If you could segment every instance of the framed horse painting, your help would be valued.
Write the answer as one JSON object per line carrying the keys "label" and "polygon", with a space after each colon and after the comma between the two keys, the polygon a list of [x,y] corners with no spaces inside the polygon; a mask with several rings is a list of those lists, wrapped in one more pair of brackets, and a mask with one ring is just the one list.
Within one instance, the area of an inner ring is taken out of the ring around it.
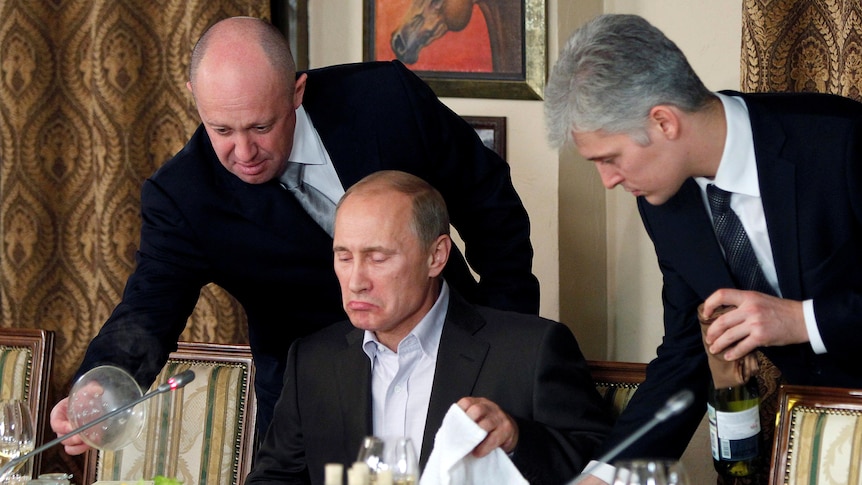
{"label": "framed horse painting", "polygon": [[523,99],[542,99],[546,73],[546,0],[364,0],[364,61],[370,61],[398,59],[427,82],[438,96]]}

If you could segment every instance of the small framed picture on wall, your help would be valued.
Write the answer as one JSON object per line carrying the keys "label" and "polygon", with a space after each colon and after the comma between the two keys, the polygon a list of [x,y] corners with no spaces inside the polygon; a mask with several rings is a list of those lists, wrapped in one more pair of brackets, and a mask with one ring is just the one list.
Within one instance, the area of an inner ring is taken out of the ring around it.
{"label": "small framed picture on wall", "polygon": [[462,118],[472,126],[486,147],[492,149],[502,158],[506,161],[506,117],[476,116],[463,116]]}

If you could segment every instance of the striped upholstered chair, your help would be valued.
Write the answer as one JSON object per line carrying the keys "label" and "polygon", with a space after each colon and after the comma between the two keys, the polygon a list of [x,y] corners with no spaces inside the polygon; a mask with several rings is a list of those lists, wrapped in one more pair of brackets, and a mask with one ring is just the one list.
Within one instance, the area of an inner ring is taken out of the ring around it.
{"label": "striped upholstered chair", "polygon": [[195,373],[195,379],[183,388],[159,395],[148,401],[148,413],[144,430],[136,441],[118,451],[93,451],[88,455],[86,484],[94,481],[124,481],[135,484],[140,479],[149,480],[158,475],[178,478],[185,485],[240,485],[250,470],[255,444],[256,401],[253,390],[254,366],[248,345],[235,345],[179,342],[177,351],[171,354],[168,362],[153,385],[153,389],[172,376],[191,368]]}
{"label": "striped upholstered chair", "polygon": [[[42,444],[48,417],[48,394],[54,351],[54,333],[49,330],[17,328],[0,328],[0,400],[20,400],[28,402],[34,426],[34,430],[38,445]],[[39,473],[41,456],[37,455],[33,460],[33,468],[34,476]]]}
{"label": "striped upholstered chair", "polygon": [[851,389],[784,385],[779,390],[779,408],[778,423],[774,441],[770,479],[770,484],[804,485],[862,485],[862,389]]}

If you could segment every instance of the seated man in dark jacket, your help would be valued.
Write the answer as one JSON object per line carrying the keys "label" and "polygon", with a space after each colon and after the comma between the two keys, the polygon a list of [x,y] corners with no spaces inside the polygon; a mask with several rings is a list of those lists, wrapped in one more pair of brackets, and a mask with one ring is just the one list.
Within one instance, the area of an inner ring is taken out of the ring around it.
{"label": "seated man in dark jacket", "polygon": [[435,435],[448,409],[455,403],[488,434],[472,453],[479,458],[501,447],[529,482],[559,484],[575,475],[586,464],[609,428],[610,421],[573,334],[564,325],[535,316],[496,310],[467,303],[441,277],[452,247],[445,202],[437,191],[418,177],[397,171],[384,171],[369,175],[348,190],[337,207],[333,245],[335,270],[341,286],[342,302],[349,319],[296,342],[290,349],[283,392],[276,406],[274,417],[247,483],[323,483],[325,463],[352,464],[364,436],[408,436],[416,445],[422,467],[427,462]]}

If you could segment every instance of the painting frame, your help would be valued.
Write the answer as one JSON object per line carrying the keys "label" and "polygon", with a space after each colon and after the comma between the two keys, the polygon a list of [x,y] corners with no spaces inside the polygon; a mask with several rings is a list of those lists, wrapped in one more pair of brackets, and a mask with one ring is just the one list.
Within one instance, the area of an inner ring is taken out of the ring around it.
{"label": "painting frame", "polygon": [[270,10],[273,24],[283,33],[288,40],[293,55],[297,70],[302,71],[309,69],[309,55],[308,50],[309,46],[308,23],[308,0],[270,0]]}
{"label": "painting frame", "polygon": [[506,130],[507,121],[506,117],[488,116],[461,116],[476,132],[485,146],[491,149],[499,155],[503,160],[507,160],[507,153]]}
{"label": "painting frame", "polygon": [[[547,0],[522,0],[523,6],[521,24],[522,45],[521,70],[514,76],[510,74],[459,72],[424,70],[414,70],[433,90],[440,97],[451,97],[542,100],[547,74]],[[375,40],[378,36],[375,9],[377,0],[363,0],[363,61],[390,60],[377,58]]]}

